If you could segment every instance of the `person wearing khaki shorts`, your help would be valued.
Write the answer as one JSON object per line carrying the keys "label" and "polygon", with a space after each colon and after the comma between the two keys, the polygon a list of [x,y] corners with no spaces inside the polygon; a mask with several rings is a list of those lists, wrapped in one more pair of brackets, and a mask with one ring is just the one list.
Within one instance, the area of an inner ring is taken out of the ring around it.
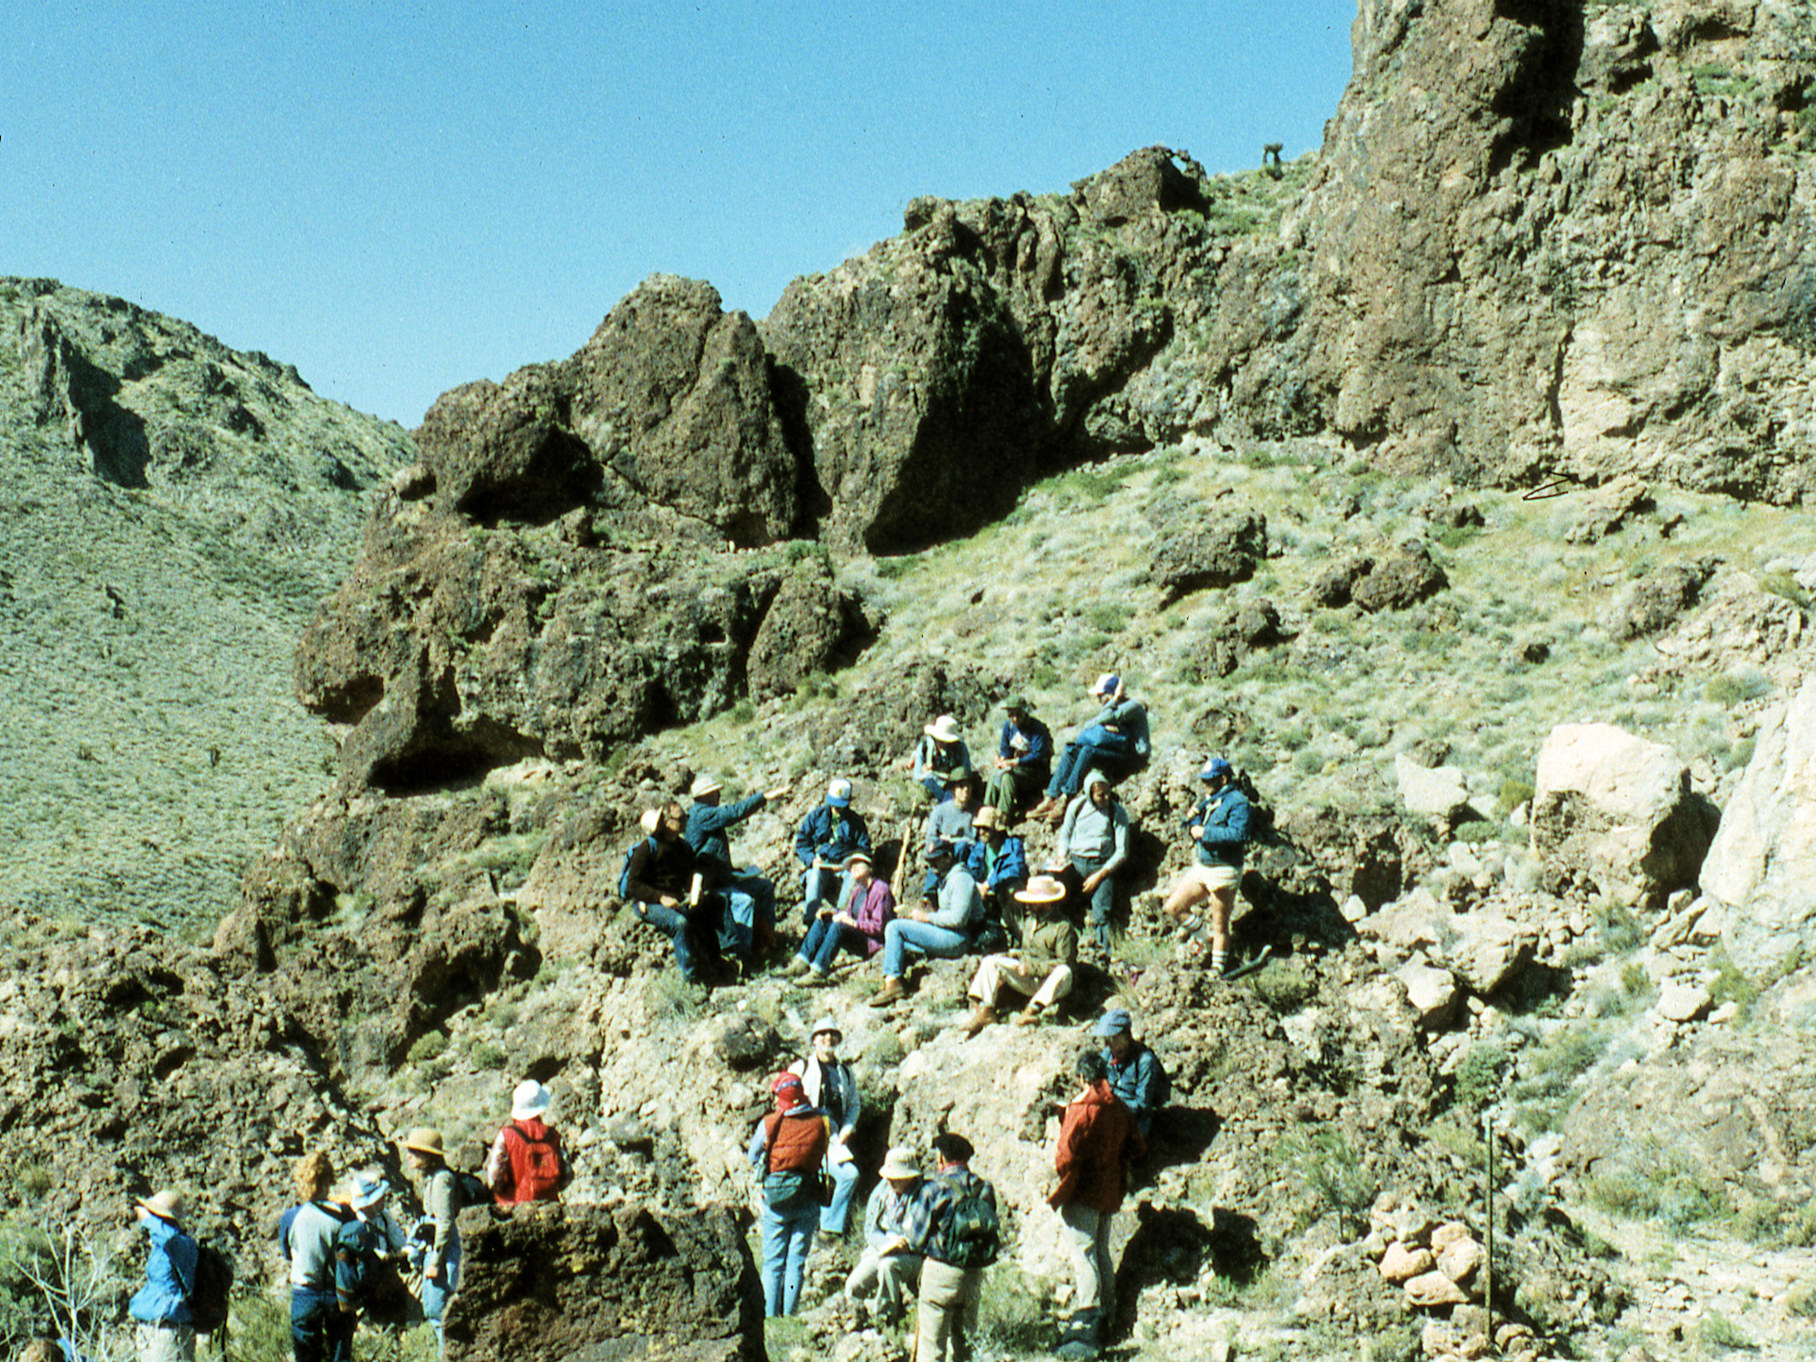
{"label": "person wearing khaki shorts", "polygon": [[[1164,907],[1185,941],[1208,947],[1208,965],[1220,974],[1229,968],[1230,923],[1250,830],[1251,807],[1244,793],[1235,785],[1232,765],[1221,756],[1211,758],[1199,775],[1208,791],[1183,823],[1194,844],[1195,864],[1174,881]],[[1209,903],[1208,922],[1199,911],[1200,905]]]}

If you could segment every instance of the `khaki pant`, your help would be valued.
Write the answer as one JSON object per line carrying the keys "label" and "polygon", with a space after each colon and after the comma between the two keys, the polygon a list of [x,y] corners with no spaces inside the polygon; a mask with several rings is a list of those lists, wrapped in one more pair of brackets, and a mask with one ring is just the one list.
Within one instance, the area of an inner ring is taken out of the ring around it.
{"label": "khaki pant", "polygon": [[971,1355],[970,1334],[975,1330],[981,1298],[983,1269],[963,1269],[929,1258],[924,1259],[920,1280],[915,1362],[969,1362]]}
{"label": "khaki pant", "polygon": [[193,1328],[187,1325],[160,1326],[141,1323],[137,1326],[136,1335],[137,1362],[194,1362],[196,1336]]}
{"label": "khaki pant", "polygon": [[1107,1318],[1113,1308],[1114,1273],[1109,1244],[1114,1213],[1099,1211],[1073,1202],[1060,1208],[1060,1217],[1063,1223],[1062,1239],[1072,1259],[1076,1282],[1075,1312],[1097,1311]]}
{"label": "khaki pant", "polygon": [[969,995],[984,1005],[994,1007],[1000,988],[1005,984],[1025,996],[1031,995],[1034,1004],[1045,1009],[1070,992],[1073,980],[1072,968],[1063,964],[1056,965],[1044,977],[1023,967],[1014,956],[992,954],[982,961],[969,989]]}
{"label": "khaki pant", "polygon": [[846,1282],[845,1295],[854,1300],[868,1296],[873,1289],[878,1297],[878,1311],[887,1318],[897,1318],[904,1314],[908,1298],[913,1292],[921,1270],[922,1256],[907,1252],[879,1256],[873,1249],[867,1247]]}

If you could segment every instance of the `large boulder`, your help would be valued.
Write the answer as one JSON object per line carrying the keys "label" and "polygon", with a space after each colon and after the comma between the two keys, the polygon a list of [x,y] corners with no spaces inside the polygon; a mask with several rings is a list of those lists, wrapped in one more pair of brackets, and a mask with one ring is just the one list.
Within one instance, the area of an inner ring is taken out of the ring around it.
{"label": "large boulder", "polygon": [[1720,816],[1713,806],[1690,788],[1688,769],[1669,749],[1627,733],[1611,724],[1560,725],[1548,736],[1539,753],[1531,815],[1531,846],[1542,857],[1587,874],[1604,889],[1635,901],[1650,900],[1676,889],[1694,885]]}
{"label": "large boulder", "polygon": [[1806,959],[1816,944],[1816,883],[1809,872],[1816,863],[1816,679],[1806,680],[1792,700],[1765,715],[1757,735],[1753,756],[1723,814],[1721,826],[1702,865],[1701,888],[1728,907],[1722,938],[1737,966],[1753,974],[1776,970],[1788,952],[1800,944]]}
{"label": "large boulder", "polygon": [[529,1356],[552,1362],[596,1362],[606,1358],[640,1362],[755,1362],[764,1357],[761,1290],[751,1252],[730,1211],[720,1208],[680,1211],[635,1204],[613,1206],[540,1204],[496,1220],[476,1211],[462,1215],[463,1263],[461,1287],[444,1319],[449,1362],[517,1362]]}

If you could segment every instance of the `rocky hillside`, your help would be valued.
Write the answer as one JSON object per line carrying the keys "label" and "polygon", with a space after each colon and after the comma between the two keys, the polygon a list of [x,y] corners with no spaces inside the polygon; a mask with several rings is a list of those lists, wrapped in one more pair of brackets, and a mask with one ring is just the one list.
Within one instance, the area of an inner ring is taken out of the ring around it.
{"label": "rocky hillside", "polygon": [[[660,1258],[714,1352],[753,1354],[747,1284],[693,1270],[746,1223],[741,1148],[776,1068],[824,1011],[840,1022],[870,1104],[863,1151],[963,1129],[1008,1206],[1012,1242],[985,1304],[991,1354],[1040,1354],[1070,1290],[1043,1184],[1071,1060],[1100,1009],[1125,1004],[1174,1075],[1174,1099],[1118,1237],[1121,1338],[1143,1357],[1477,1356],[1486,1322],[1484,1119],[1497,1130],[1495,1301],[1504,1356],[1661,1358],[1738,1348],[1791,1360],[1816,1344],[1816,1140],[1808,1032],[1816,906],[1807,884],[1816,746],[1810,627],[1816,539],[1799,504],[1812,464],[1808,331],[1810,14],[1807,4],[1444,3],[1363,5],[1355,76],[1320,154],[1272,175],[1209,176],[1182,154],[1150,148],[1056,196],[910,204],[903,234],[791,289],[762,323],[724,312],[709,285],[657,276],[620,302],[576,355],[446,393],[405,452],[290,439],[251,397],[268,367],[218,358],[183,388],[227,451],[257,446],[307,505],[306,448],[380,483],[359,546],[314,580],[319,610],[292,625],[294,688],[332,752],[293,765],[289,821],[253,861],[206,950],[137,930],[17,915],[0,1031],[0,1149],[21,1170],[13,1211],[105,1234],[103,1189],[185,1183],[254,1282],[275,1275],[262,1242],[299,1149],[396,1166],[384,1139],[433,1119],[472,1164],[524,1073],[555,1088],[586,1211],[498,1232],[485,1251],[595,1266]],[[980,748],[1015,691],[1065,733],[1084,716],[1083,684],[1113,667],[1153,710],[1155,760],[1121,792],[1139,827],[1114,960],[1089,964],[1061,1023],[957,1037],[969,962],[935,963],[894,1010],[868,1009],[873,970],[809,991],[772,974],[709,991],[687,988],[615,890],[639,812],[711,770],[734,791],[789,787],[736,840],[793,897],[790,828],[844,774],[892,855],[917,842],[921,799],[900,765],[927,720],[951,711]],[[192,487],[170,409],[129,403],[162,369],[102,362],[119,329],[60,348],[53,291],[12,285],[27,337],[5,380],[34,403],[26,452],[120,513],[218,514],[251,474]],[[1270,813],[1242,892],[1241,936],[1276,959],[1235,986],[1174,960],[1157,901],[1186,858],[1175,831],[1207,752],[1236,759]],[[804,1323],[770,1328],[771,1353],[898,1362],[900,1343],[828,1297],[832,1256],[816,1264]],[[568,1356],[611,1347],[609,1310],[562,1321]],[[524,1342],[491,1324],[451,1343],[490,1358]],[[641,1349],[660,1301],[629,1301]],[[194,572],[195,532],[164,554]]]}
{"label": "rocky hillside", "polygon": [[0,509],[0,611],[8,647],[0,675],[0,752],[15,777],[0,800],[0,830],[10,849],[0,876],[0,904],[42,912],[192,924],[232,897],[246,861],[323,782],[324,740],[295,704],[286,675],[297,632],[347,569],[370,487],[406,461],[406,433],[313,395],[295,370],[257,354],[237,354],[184,323],[47,280],[0,279],[0,449],[12,491]]}

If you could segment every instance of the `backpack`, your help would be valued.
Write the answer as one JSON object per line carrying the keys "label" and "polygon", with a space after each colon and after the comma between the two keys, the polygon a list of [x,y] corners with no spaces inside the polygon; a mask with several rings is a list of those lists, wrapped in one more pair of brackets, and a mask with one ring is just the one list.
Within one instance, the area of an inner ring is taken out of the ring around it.
{"label": "backpack", "polygon": [[[362,1316],[375,1326],[412,1323],[421,1319],[420,1306],[403,1281],[396,1266],[382,1257],[374,1243],[375,1232],[362,1222],[354,1219],[342,1227],[337,1240],[337,1288]],[[345,1277],[349,1279],[343,1287],[342,1267],[346,1268]]]}
{"label": "backpack", "polygon": [[[515,1133],[528,1153],[529,1168],[527,1174],[515,1176],[513,1200],[517,1202],[553,1200],[565,1182],[565,1166],[558,1135],[553,1129],[549,1129],[545,1138],[533,1138],[514,1120],[505,1128]],[[516,1163],[514,1159],[511,1166],[516,1175]]]}
{"label": "backpack", "polygon": [[933,1255],[938,1261],[963,1269],[983,1268],[995,1263],[1000,1251],[1000,1227],[992,1196],[987,1184],[981,1184],[977,1190],[957,1194],[948,1210],[943,1223],[937,1250]]}
{"label": "backpack", "polygon": [[230,1296],[234,1278],[234,1265],[220,1250],[208,1245],[198,1244],[194,1279],[186,1293],[185,1300],[195,1332],[199,1335],[211,1334],[226,1327],[229,1315]]}
{"label": "backpack", "polygon": [[490,1206],[496,1204],[496,1197],[489,1185],[479,1176],[473,1173],[455,1169],[447,1169],[454,1180],[454,1198],[455,1212],[474,1206]]}

